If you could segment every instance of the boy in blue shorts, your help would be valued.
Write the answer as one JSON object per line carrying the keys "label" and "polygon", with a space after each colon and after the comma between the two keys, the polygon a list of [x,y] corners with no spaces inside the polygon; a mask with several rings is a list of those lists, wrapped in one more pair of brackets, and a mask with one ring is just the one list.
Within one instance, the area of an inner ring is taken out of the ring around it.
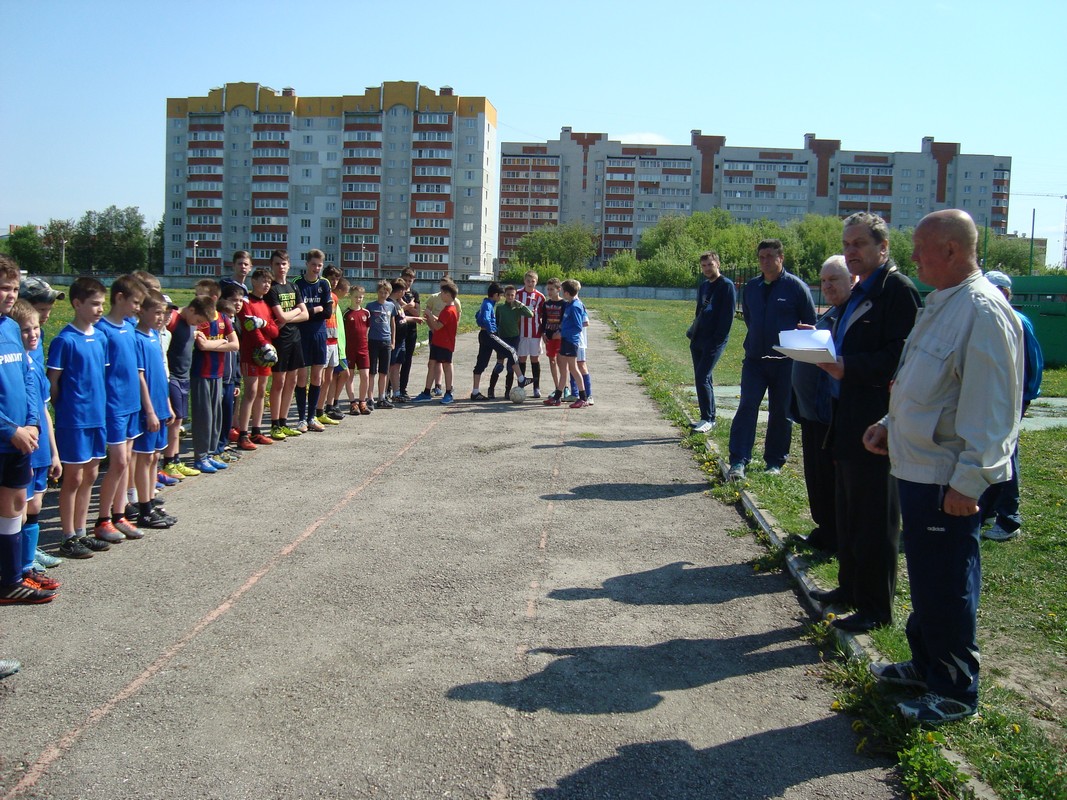
{"label": "boy in blue shorts", "polygon": [[26,504],[26,491],[31,482],[30,456],[39,444],[38,404],[33,392],[27,391],[27,384],[32,380],[18,324],[8,316],[17,298],[20,274],[17,263],[8,257],[0,255],[0,604],[44,603],[54,599],[54,592],[37,588],[23,581],[22,515]]}
{"label": "boy in blue shorts", "polygon": [[137,317],[145,294],[144,285],[130,275],[124,275],[115,280],[111,287],[110,310],[96,324],[97,333],[107,346],[106,391],[106,440],[109,463],[99,490],[99,514],[94,530],[94,537],[109,543],[117,543],[127,539],[141,539],[143,534],[124,517],[127,498],[128,471],[133,442],[142,432],[140,425],[140,405],[143,364],[139,364],[135,327],[128,319]]}
{"label": "boy in blue shorts", "polygon": [[26,492],[26,515],[21,529],[22,547],[22,572],[23,582],[37,589],[52,591],[60,589],[60,582],[44,575],[44,567],[36,562],[40,528],[38,519],[49,478],[58,479],[62,472],[55,445],[53,428],[47,409],[49,398],[48,385],[43,363],[38,360],[36,353],[40,338],[39,312],[28,302],[19,298],[9,315],[19,326],[28,366],[27,390],[37,404],[39,427],[38,446],[30,456],[31,483]]}
{"label": "boy in blue shorts", "polygon": [[560,365],[560,373],[556,388],[551,397],[546,400],[546,405],[560,405],[563,393],[568,377],[573,377],[577,384],[578,399],[571,403],[570,408],[585,408],[588,404],[583,380],[577,365],[577,361],[582,335],[588,316],[584,306],[577,297],[582,285],[576,280],[565,280],[561,286],[564,302],[564,306],[560,326],[560,348],[558,358]]}
{"label": "boy in blue shorts", "polygon": [[297,371],[295,393],[298,415],[296,430],[303,431],[322,432],[326,426],[316,418],[322,413],[318,406],[327,357],[327,343],[326,320],[333,315],[332,289],[328,280],[322,277],[325,255],[321,250],[311,249],[307,256],[304,274],[294,282],[298,298],[307,310],[307,318],[299,324],[303,364]]}
{"label": "boy in blue shorts", "polygon": [[[19,292],[19,299],[28,301],[38,313],[41,332],[36,350],[33,355],[33,362],[40,365],[43,376],[45,366],[44,329],[56,302],[66,298],[65,292],[54,290],[46,281],[38,277],[25,277],[20,281]],[[51,555],[38,548],[36,552],[36,563],[40,566],[46,568],[53,568],[63,563],[62,559]]]}
{"label": "boy in blue shorts", "polygon": [[165,317],[167,306],[164,296],[159,291],[150,291],[141,306],[136,331],[136,340],[140,359],[144,366],[141,399],[141,422],[144,433],[134,441],[132,462],[138,503],[138,527],[150,529],[168,528],[177,521],[153,505],[155,478],[160,454],[166,448],[168,424],[173,415],[169,397],[169,388],[158,331]]}
{"label": "boy in blue shorts", "polygon": [[59,499],[60,524],[63,540],[59,549],[60,555],[69,558],[91,558],[94,552],[110,549],[107,542],[86,535],[86,521],[93,487],[101,460],[106,452],[106,388],[107,344],[94,325],[102,318],[106,291],[102,283],[92,277],[79,277],[71,286],[69,296],[74,312],[74,319],[57,334],[48,351],[47,368],[52,404],[55,411],[55,429],[57,449],[63,466],[63,478]]}

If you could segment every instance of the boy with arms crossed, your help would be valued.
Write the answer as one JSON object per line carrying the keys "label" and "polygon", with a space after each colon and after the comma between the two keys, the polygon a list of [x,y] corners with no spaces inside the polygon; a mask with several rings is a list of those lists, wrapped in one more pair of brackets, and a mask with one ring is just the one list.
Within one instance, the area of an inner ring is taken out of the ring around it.
{"label": "boy with arms crossed", "polygon": [[[321,250],[315,249],[308,252],[304,274],[294,282],[297,294],[307,311],[307,318],[299,323],[303,365],[297,372],[295,391],[298,415],[297,430],[319,432],[325,429],[323,421],[318,420],[317,416],[325,416],[319,405],[322,384],[328,352],[326,322],[333,314],[332,291],[328,280],[321,277],[325,255]],[[327,419],[326,424],[336,424],[334,420]]]}
{"label": "boy with arms crossed", "polygon": [[[441,290],[440,292],[430,295],[427,299],[425,308],[437,317],[444,307],[449,296]],[[432,391],[432,395],[437,396],[441,396],[442,392],[441,385],[441,368],[438,366],[433,376],[434,383]],[[462,306],[458,294],[454,299],[453,304],[456,310],[457,318],[462,319]],[[443,290],[446,284],[453,283],[446,277],[441,277],[439,284],[439,289]]]}
{"label": "boy with arms crossed", "polygon": [[190,376],[194,345],[194,337],[197,326],[207,321],[212,304],[208,298],[196,297],[182,311],[174,310],[165,326],[170,339],[165,358],[169,372],[168,386],[171,405],[174,415],[168,426],[168,442],[164,457],[164,474],[179,480],[198,475],[199,471],[184,464],[179,460],[181,427],[188,415]]}
{"label": "boy with arms crossed", "polygon": [[237,427],[239,432],[238,447],[243,450],[252,450],[262,445],[272,445],[274,440],[285,441],[285,435],[279,431],[272,430],[270,438],[264,434],[261,428],[267,382],[272,370],[271,366],[266,365],[262,356],[265,347],[272,344],[279,331],[272,312],[264,297],[270,289],[272,280],[271,272],[264,268],[257,268],[251,275],[251,292],[238,314],[238,325],[241,331],[239,355],[244,384],[244,389],[237,414]]}
{"label": "boy with arms crossed", "polygon": [[280,332],[274,342],[279,357],[272,369],[270,400],[272,423],[272,438],[277,439],[276,433],[280,432],[286,437],[300,436],[301,432],[286,425],[287,419],[297,380],[297,371],[304,366],[300,332],[297,324],[308,319],[307,308],[300,299],[295,286],[287,282],[289,267],[289,256],[286,250],[274,250],[271,257],[272,285],[265,298]]}
{"label": "boy with arms crossed", "polygon": [[[553,385],[559,384],[560,370],[558,360],[561,338],[559,331],[565,304],[561,296],[561,280],[557,278],[550,278],[546,285],[547,299],[541,304],[541,328],[545,343],[545,351],[549,362]],[[544,401],[544,405],[554,405],[552,395]]]}
{"label": "boy with arms crossed", "polygon": [[237,351],[239,346],[237,335],[225,311],[227,305],[220,303],[222,311],[217,308],[209,310],[207,320],[198,326],[194,335],[194,348],[190,378],[190,401],[192,416],[194,467],[202,473],[212,474],[228,468],[228,464],[212,457],[218,447],[222,429],[222,413],[223,405],[222,390],[226,359],[229,353]]}

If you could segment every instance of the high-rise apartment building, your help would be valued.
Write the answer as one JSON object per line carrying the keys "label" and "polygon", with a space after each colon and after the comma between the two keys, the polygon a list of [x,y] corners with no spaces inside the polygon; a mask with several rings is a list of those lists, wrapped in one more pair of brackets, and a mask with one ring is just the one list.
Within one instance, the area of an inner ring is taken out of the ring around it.
{"label": "high-rise apartment building", "polygon": [[410,265],[422,279],[491,274],[496,254],[498,196],[496,110],[485,97],[458,97],[449,86],[434,91],[415,82],[387,82],[358,95],[301,98],[290,88],[277,91],[255,83],[230,83],[210,91],[206,97],[172,98],[167,100],[166,201],[164,266],[167,275],[223,275],[233,250],[250,250],[255,264],[266,265],[273,249],[287,249],[298,268],[311,248],[319,248],[351,278],[393,277]]}
{"label": "high-rise apartment building", "polygon": [[1011,157],[961,154],[959,144],[935,142],[931,136],[923,139],[920,152],[842,151],[840,142],[807,134],[801,149],[726,146],[724,137],[692,132],[690,145],[643,145],[610,140],[605,133],[578,133],[564,127],[559,140],[542,143],[504,142],[501,147],[500,260],[507,261],[521,236],[540,225],[579,221],[591,224],[600,235],[602,259],[635,247],[643,231],[664,216],[721,208],[728,210],[736,222],[750,222],[763,218],[785,223],[809,213],[844,216],[862,209],[880,214],[894,227],[911,227],[930,211],[956,207],[969,211],[980,228],[988,224],[993,233],[1006,234]]}

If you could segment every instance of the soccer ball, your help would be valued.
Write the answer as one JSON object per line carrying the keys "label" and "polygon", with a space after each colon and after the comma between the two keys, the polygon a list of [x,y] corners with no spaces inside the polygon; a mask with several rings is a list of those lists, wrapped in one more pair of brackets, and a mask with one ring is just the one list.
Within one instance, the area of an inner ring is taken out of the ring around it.
{"label": "soccer ball", "polygon": [[523,387],[516,386],[509,392],[509,398],[512,403],[517,404],[521,404],[525,402],[526,398],[526,393]]}
{"label": "soccer ball", "polygon": [[264,367],[272,367],[278,360],[278,354],[276,348],[270,344],[265,344],[253,350],[252,359],[257,366]]}

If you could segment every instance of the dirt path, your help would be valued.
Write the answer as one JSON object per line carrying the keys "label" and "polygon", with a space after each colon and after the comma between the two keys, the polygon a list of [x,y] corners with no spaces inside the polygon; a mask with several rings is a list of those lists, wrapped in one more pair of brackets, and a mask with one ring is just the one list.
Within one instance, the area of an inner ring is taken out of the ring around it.
{"label": "dirt path", "polygon": [[[0,798],[691,798],[886,798],[898,796],[889,765],[857,754],[849,719],[830,712],[831,695],[810,672],[819,654],[799,638],[806,618],[785,578],[755,575],[746,562],[759,553],[734,512],[706,497],[704,479],[596,322],[591,332],[596,407],[582,410],[502,403],[413,406],[346,421],[337,429],[253,453],[224,474],[195,478],[168,492],[168,506],[182,524],[53,572],[67,584],[49,607],[1,609],[0,654],[21,659],[24,672],[0,683]],[[457,395],[468,395],[474,339],[462,337]]]}

